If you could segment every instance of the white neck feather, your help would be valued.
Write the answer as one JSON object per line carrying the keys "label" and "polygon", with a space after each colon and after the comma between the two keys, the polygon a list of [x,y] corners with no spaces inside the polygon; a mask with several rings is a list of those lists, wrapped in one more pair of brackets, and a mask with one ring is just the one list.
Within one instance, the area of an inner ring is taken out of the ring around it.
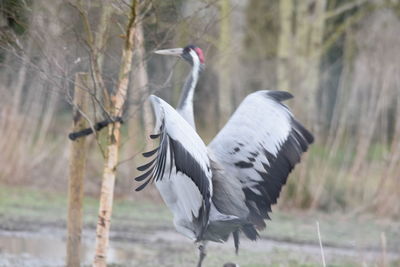
{"label": "white neck feather", "polygon": [[177,110],[184,119],[195,129],[194,117],[193,106],[193,101],[194,91],[197,84],[200,69],[200,61],[196,52],[192,50],[190,51],[193,61],[193,67],[190,75],[187,80],[185,84],[179,104]]}

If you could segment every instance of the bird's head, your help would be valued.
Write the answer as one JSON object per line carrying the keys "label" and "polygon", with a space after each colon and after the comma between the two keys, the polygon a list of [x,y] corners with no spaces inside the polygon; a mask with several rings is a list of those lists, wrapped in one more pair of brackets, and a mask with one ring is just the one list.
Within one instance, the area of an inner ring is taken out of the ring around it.
{"label": "bird's head", "polygon": [[193,66],[198,64],[202,68],[204,64],[204,55],[202,49],[196,46],[193,45],[189,45],[183,48],[178,48],[159,50],[155,51],[156,54],[165,55],[171,55],[181,57],[191,64]]}

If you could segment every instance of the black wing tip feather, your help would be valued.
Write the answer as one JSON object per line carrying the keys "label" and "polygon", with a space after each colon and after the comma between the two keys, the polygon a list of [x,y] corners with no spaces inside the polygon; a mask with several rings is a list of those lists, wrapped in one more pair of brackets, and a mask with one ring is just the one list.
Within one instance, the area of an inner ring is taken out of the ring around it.
{"label": "black wing tip feather", "polygon": [[154,159],[147,163],[141,166],[137,167],[137,170],[140,171],[144,171],[151,167],[154,167],[152,166],[153,164],[157,159],[156,156]]}
{"label": "black wing tip feather", "polygon": [[299,122],[295,119],[293,117],[292,121],[294,128],[298,130],[301,133],[308,143],[308,144],[312,144],[314,141],[315,140],[313,134],[308,130]]}
{"label": "black wing tip feather", "polygon": [[158,147],[150,151],[142,153],[143,156],[146,157],[150,157],[156,153],[159,149],[161,147]]}
{"label": "black wing tip feather", "polygon": [[149,179],[141,185],[134,190],[137,192],[143,190],[151,180],[152,179]]}
{"label": "black wing tip feather", "polygon": [[259,234],[257,230],[256,229],[253,224],[246,224],[242,226],[241,229],[246,236],[248,238],[253,241],[255,241],[259,238]]}
{"label": "black wing tip feather", "polygon": [[157,133],[159,134],[151,134],[150,137],[151,139],[155,139],[159,137],[160,137],[161,133]]}
{"label": "black wing tip feather", "polygon": [[270,90],[272,91],[267,91],[267,95],[272,98],[279,102],[280,102],[293,98],[293,95],[291,93],[284,91],[280,91]]}
{"label": "black wing tip feather", "polygon": [[263,151],[265,156],[270,164],[263,164],[265,171],[259,171],[258,173],[264,180],[254,187],[263,195],[261,196],[248,189],[244,191],[247,199],[253,201],[256,205],[256,209],[252,210],[252,215],[259,220],[269,219],[268,212],[271,212],[271,205],[276,204],[282,188],[286,183],[289,175],[295,167],[296,164],[300,162],[302,154],[306,151],[311,143],[313,143],[314,139],[313,135],[303,126],[293,118],[292,130],[287,139],[281,147],[277,155],[273,155],[266,150]]}
{"label": "black wing tip feather", "polygon": [[[141,182],[145,180],[147,180],[146,181],[135,189],[135,191],[140,191],[144,189],[149,183],[155,179],[157,179],[157,171],[159,171],[159,166],[157,166],[159,157],[158,153],[159,154],[164,154],[166,153],[162,151],[162,146],[163,138],[161,138],[160,145],[154,149],[150,151],[142,153],[143,156],[147,158],[152,156],[158,152],[157,156],[149,162],[141,166],[137,167],[137,170],[142,171],[147,171],[143,174],[139,175],[139,176],[134,178],[135,181]],[[149,135],[151,139],[154,139],[159,138],[162,134],[164,132],[159,132],[161,133]]]}

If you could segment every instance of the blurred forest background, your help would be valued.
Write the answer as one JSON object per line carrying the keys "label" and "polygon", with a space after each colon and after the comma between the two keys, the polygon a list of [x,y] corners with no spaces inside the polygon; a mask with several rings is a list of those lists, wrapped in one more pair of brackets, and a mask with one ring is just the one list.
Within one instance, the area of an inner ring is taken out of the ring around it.
{"label": "blurred forest background", "polygon": [[[183,60],[154,55],[153,50],[196,44],[205,52],[206,67],[195,94],[195,117],[199,135],[208,143],[246,95],[260,89],[283,90],[291,92],[296,98],[287,102],[295,114],[315,135],[316,141],[292,175],[283,191],[280,205],[285,209],[318,210],[329,212],[368,213],[395,218],[400,216],[400,2],[396,0],[285,0],[273,1],[251,0],[220,0],[184,1],[142,0],[139,7],[133,64],[123,118],[121,152],[116,188],[116,197],[139,199],[145,196],[133,193],[136,168],[140,163],[139,155],[150,143],[146,136],[152,131],[152,113],[144,100],[150,94],[159,94],[171,104],[176,104],[189,67]],[[86,72],[90,75],[85,88],[91,99],[91,110],[86,116],[92,123],[106,119],[100,87],[113,92],[117,83],[125,30],[130,4],[128,0],[34,0],[0,0],[0,184],[37,188],[64,193],[67,189],[69,141],[67,137],[72,125],[72,97],[76,72]],[[103,131],[90,138],[85,188],[86,194],[97,196],[100,190],[105,140]],[[159,199],[156,191],[148,189],[145,197]]]}

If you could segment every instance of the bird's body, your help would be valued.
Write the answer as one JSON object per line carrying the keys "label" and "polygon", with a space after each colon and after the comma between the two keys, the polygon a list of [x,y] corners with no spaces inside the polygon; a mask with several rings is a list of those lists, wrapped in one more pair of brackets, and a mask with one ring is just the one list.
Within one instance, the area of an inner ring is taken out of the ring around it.
{"label": "bird's body", "polygon": [[174,215],[174,224],[178,232],[201,244],[199,267],[204,257],[204,241],[224,242],[233,234],[236,250],[239,244],[239,232],[243,232],[250,240],[256,240],[258,236],[257,230],[263,229],[272,204],[275,204],[289,173],[300,160],[301,155],[313,141],[313,137],[293,116],[286,106],[280,102],[292,97],[289,93],[277,91],[258,91],[246,97],[227,123],[207,147],[195,131],[193,111],[193,94],[204,60],[201,49],[193,46],[189,46],[184,49],[162,50],[161,54],[178,54],[191,63],[193,68],[186,81],[177,110],[161,99],[155,96],[151,97],[156,119],[156,134],[151,137],[160,139],[160,146],[154,150],[143,154],[147,157],[156,156],[151,162],[138,168],[146,173],[136,178],[137,182],[146,180],[137,190],[142,190],[149,182],[154,181],[164,201]]}

